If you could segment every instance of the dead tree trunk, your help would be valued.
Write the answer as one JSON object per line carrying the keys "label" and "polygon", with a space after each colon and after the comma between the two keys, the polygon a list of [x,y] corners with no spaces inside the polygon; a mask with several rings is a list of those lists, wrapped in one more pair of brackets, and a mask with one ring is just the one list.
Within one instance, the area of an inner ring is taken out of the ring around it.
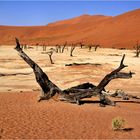
{"label": "dead tree trunk", "polygon": [[75,48],[75,45],[72,45],[70,52],[70,56],[72,57],[73,56],[73,52]]}
{"label": "dead tree trunk", "polygon": [[89,50],[90,52],[93,46],[92,45],[88,45]]}
{"label": "dead tree trunk", "polygon": [[57,48],[57,50],[60,54],[62,52],[61,49],[61,45],[57,44],[56,46]]}
{"label": "dead tree trunk", "polygon": [[48,53],[50,60],[51,64],[55,64],[54,63],[52,59],[52,57],[53,51],[49,52]]}
{"label": "dead tree trunk", "polygon": [[139,57],[140,51],[140,46],[137,40],[137,43],[135,47],[134,47],[136,51],[136,56],[134,57]]}
{"label": "dead tree trunk", "polygon": [[82,49],[84,45],[83,43],[79,43],[81,48]]}
{"label": "dead tree trunk", "polygon": [[97,48],[101,45],[95,45],[95,51],[97,51]]}
{"label": "dead tree trunk", "polygon": [[48,54],[49,56],[49,57],[51,64],[55,64],[54,63],[52,59],[53,50],[49,51],[51,52],[42,52],[42,54]]}
{"label": "dead tree trunk", "polygon": [[47,45],[43,44],[43,51],[46,51],[46,46]]}
{"label": "dead tree trunk", "polygon": [[[80,99],[87,98],[89,98],[93,96],[99,96],[100,101],[100,105],[102,106],[109,105],[115,105],[115,103],[107,98],[102,92],[103,91],[104,91],[107,84],[112,80],[118,78],[123,78],[125,79],[132,78],[132,75],[135,73],[130,72],[128,73],[120,72],[123,68],[127,67],[127,66],[123,64],[123,63],[125,56],[124,54],[119,67],[110,73],[106,75],[97,86],[92,85],[94,86],[92,88],[88,86],[86,88],[82,85],[78,85],[78,86],[67,89],[62,92],[64,92],[70,95],[71,97],[71,101],[73,97],[73,101],[75,101],[79,103]],[[65,100],[65,98],[62,98],[62,100]],[[67,100],[67,97],[66,98]]]}
{"label": "dead tree trunk", "polygon": [[19,52],[20,57],[33,69],[36,79],[37,82],[40,86],[42,90],[42,94],[39,99],[39,101],[42,100],[46,100],[51,98],[55,95],[58,94],[59,98],[59,100],[68,102],[80,104],[80,100],[84,98],[89,98],[93,96],[99,96],[101,106],[110,105],[115,105],[115,103],[106,97],[106,95],[102,92],[104,91],[107,84],[112,80],[118,78],[126,78],[124,79],[132,78],[132,75],[135,73],[129,72],[130,73],[120,72],[120,71],[127,66],[123,64],[123,63],[125,56],[124,54],[119,67],[110,73],[105,76],[97,86],[93,85],[89,83],[85,83],[62,91],[62,90],[49,80],[48,76],[44,73],[42,69],[32,60],[30,59],[20,47],[20,45],[18,39],[16,39],[16,41],[17,45],[15,49]]}
{"label": "dead tree trunk", "polygon": [[20,47],[20,44],[17,38],[16,41],[17,44],[15,49],[19,52],[20,57],[32,68],[36,78],[37,83],[39,84],[42,90],[42,94],[39,99],[38,101],[50,99],[52,97],[57,93],[60,94],[58,93],[62,93],[61,89],[58,88],[55,84],[50,81],[48,77],[39,66],[24,53]]}
{"label": "dead tree trunk", "polygon": [[62,53],[63,53],[67,44],[67,43],[66,41],[62,48]]}
{"label": "dead tree trunk", "polygon": [[55,52],[58,53],[58,46],[55,47]]}

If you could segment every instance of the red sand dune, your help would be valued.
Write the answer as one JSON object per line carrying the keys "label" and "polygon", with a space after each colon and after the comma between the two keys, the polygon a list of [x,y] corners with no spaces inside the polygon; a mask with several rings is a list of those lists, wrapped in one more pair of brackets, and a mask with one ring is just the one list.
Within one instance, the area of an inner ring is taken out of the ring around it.
{"label": "red sand dune", "polygon": [[15,36],[21,39],[22,43],[26,43],[30,44],[37,43],[54,44],[59,43],[63,43],[66,41],[71,42],[69,43],[74,42],[74,43],[84,41],[82,42],[89,43],[97,43],[102,45],[102,47],[126,48],[132,48],[136,44],[137,40],[140,40],[140,9],[136,9],[138,10],[131,11],[114,17],[109,16],[97,15],[89,16],[91,15],[85,15],[67,20],[60,21],[53,23],[51,23],[46,26],[34,26],[26,27],[20,26],[22,27],[10,26],[0,26],[0,44],[13,44],[14,42],[14,38]]}

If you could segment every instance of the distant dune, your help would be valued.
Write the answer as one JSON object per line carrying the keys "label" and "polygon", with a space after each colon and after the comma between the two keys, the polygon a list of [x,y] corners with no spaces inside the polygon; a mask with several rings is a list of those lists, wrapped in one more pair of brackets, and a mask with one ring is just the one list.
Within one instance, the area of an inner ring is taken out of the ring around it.
{"label": "distant dune", "polygon": [[27,27],[20,26],[22,27],[12,26],[0,26],[0,44],[14,44],[14,37],[19,37],[22,42],[23,43],[34,44],[38,43],[43,44],[43,43],[47,44],[51,44],[54,45],[58,43],[62,44],[66,41],[70,43],[74,43],[83,42],[87,44],[91,43],[100,44],[104,47],[121,48],[131,48],[135,45],[137,40],[140,40],[140,9],[136,9],[138,10],[131,11],[114,17],[109,16],[97,15],[84,15],[74,18],[57,22],[51,23],[45,26],[31,26]]}

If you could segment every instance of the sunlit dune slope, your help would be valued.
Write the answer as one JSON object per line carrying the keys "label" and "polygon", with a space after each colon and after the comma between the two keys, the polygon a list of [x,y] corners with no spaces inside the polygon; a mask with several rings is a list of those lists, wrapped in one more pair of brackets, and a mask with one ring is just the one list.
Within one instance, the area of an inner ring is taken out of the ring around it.
{"label": "sunlit dune slope", "polygon": [[38,43],[43,44],[43,43],[48,44],[52,44],[54,45],[58,43],[63,43],[66,41],[70,43],[74,43],[83,42],[87,44],[93,43],[101,44],[103,48],[104,47],[123,48],[132,48],[136,44],[137,40],[140,40],[140,9],[136,9],[138,10],[131,11],[114,17],[109,16],[97,15],[84,15],[70,19],[51,23],[45,26],[38,26],[22,27],[24,26],[19,27],[15,26],[0,26],[0,44],[13,44],[14,42],[14,37],[17,37],[21,39],[22,43],[34,44]]}

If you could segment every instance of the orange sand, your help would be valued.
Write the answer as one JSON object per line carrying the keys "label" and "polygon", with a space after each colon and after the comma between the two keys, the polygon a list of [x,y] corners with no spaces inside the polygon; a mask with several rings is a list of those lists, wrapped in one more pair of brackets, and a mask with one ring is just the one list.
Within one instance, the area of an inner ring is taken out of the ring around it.
{"label": "orange sand", "polygon": [[[97,139],[104,138],[111,139],[115,138],[119,139],[121,138],[125,139],[125,138],[129,139],[140,138],[140,110],[139,112],[140,105],[131,103],[117,103],[117,107],[110,107],[110,106],[103,108],[99,107],[97,103],[95,102],[78,106],[78,105],[61,102],[56,102],[52,100],[48,101],[43,101],[39,103],[36,101],[37,93],[35,92],[25,92],[21,93],[0,93],[0,126],[1,132],[0,137],[4,139],[10,139],[14,138],[25,139],[31,139],[52,138],[68,139],[73,138],[77,139],[83,138],[81,139],[89,138],[87,139],[99,138]],[[132,131],[121,132],[113,131],[111,127],[111,120],[117,116],[121,116],[127,120],[126,128],[132,128]],[[96,101],[95,97],[91,100]]]}

